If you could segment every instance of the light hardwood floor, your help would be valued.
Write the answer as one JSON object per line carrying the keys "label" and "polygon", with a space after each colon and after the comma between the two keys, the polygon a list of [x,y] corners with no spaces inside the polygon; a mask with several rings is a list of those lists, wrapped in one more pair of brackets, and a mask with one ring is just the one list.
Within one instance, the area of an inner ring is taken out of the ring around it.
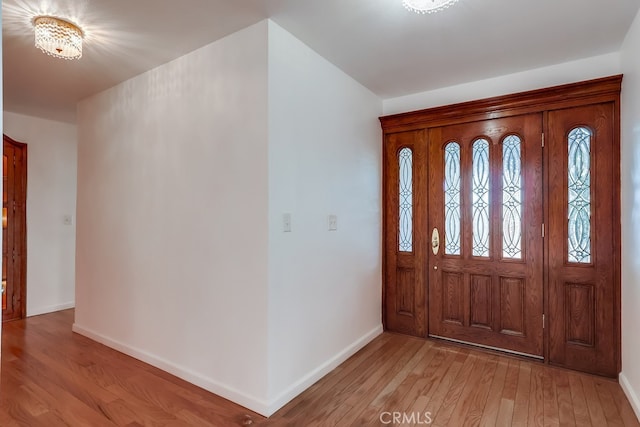
{"label": "light hardwood floor", "polygon": [[529,426],[640,426],[623,392],[615,381],[547,366],[537,363],[432,341],[385,333],[268,419],[152,367],[71,332],[74,311],[68,310],[4,324],[0,378],[0,426],[177,426],[226,426],[249,425],[280,426],[340,426],[409,425],[462,426],[466,425]]}

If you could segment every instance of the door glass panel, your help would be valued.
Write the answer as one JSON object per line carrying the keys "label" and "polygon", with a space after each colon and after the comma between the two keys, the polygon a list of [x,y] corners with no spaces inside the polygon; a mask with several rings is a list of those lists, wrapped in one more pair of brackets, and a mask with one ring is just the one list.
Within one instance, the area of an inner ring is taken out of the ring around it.
{"label": "door glass panel", "polygon": [[473,177],[472,188],[472,218],[473,222],[472,231],[472,256],[489,257],[489,234],[490,230],[489,215],[489,175],[490,171],[489,162],[489,145],[487,140],[483,139],[477,139],[473,144],[473,163],[472,170]]}
{"label": "door glass panel", "polygon": [[521,141],[519,136],[511,135],[503,140],[503,198],[502,202],[503,232],[503,258],[512,259],[521,259],[522,255],[521,248],[522,229],[521,225],[522,209],[522,189],[521,166]]}
{"label": "door glass panel", "polygon": [[412,149],[404,147],[398,153],[399,159],[399,251],[404,252],[412,252],[413,238],[412,240],[413,230],[413,200]]}
{"label": "door glass panel", "polygon": [[445,194],[445,254],[450,255],[460,255],[461,245],[461,176],[460,153],[460,145],[456,142],[450,142],[445,147],[444,196]]}
{"label": "door glass panel", "polygon": [[591,131],[584,127],[577,127],[570,132],[568,138],[568,261],[576,263],[591,263],[591,187],[590,183],[591,173],[590,151]]}

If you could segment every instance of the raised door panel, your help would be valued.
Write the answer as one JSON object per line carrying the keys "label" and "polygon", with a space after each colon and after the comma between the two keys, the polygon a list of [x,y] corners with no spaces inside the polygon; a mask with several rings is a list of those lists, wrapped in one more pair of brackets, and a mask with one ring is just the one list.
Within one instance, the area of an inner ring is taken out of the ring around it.
{"label": "raised door panel", "polygon": [[526,294],[526,278],[516,278],[502,277],[500,281],[500,332],[504,334],[515,336],[526,336],[526,319],[524,315],[526,312],[525,306],[526,306],[525,298]]}
{"label": "raised door panel", "polygon": [[492,330],[492,314],[493,302],[492,289],[492,277],[489,275],[471,274],[470,277],[470,326],[478,328],[483,328],[488,330]]}
{"label": "raised door panel", "polygon": [[[465,293],[462,274],[449,271],[442,271],[442,300],[441,304],[442,310],[442,318],[444,322],[463,326],[464,322],[464,313]],[[434,297],[434,303],[438,302]]]}
{"label": "raised door panel", "polygon": [[411,268],[396,268],[396,276],[395,303],[394,312],[399,315],[410,316],[415,316],[416,312],[416,299],[415,276],[415,269]]}
{"label": "raised door panel", "polygon": [[596,341],[595,337],[596,321],[595,289],[593,285],[564,283],[564,315],[566,320],[565,325],[565,336],[568,344],[581,345],[593,348]]}

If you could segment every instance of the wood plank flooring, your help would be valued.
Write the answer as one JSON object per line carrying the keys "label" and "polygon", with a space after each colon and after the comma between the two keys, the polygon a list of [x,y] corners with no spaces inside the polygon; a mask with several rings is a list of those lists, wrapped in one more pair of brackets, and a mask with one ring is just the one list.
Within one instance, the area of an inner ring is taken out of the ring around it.
{"label": "wood plank flooring", "polygon": [[74,311],[68,310],[3,324],[2,357],[0,376],[0,426],[222,426],[260,425],[265,426],[381,426],[390,425],[481,426],[640,426],[619,385],[612,380],[551,367],[535,362],[442,343],[386,333],[382,335],[268,419],[159,370],[71,332]]}

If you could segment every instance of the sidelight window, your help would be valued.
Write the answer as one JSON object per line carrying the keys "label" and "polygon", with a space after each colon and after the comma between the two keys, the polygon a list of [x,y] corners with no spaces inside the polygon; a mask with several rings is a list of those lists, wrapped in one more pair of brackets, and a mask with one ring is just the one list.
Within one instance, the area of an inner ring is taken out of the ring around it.
{"label": "sidelight window", "polygon": [[592,133],[588,128],[580,127],[572,129],[568,136],[568,261],[576,263],[591,263],[591,139]]}
{"label": "sidelight window", "polygon": [[445,147],[444,191],[445,199],[445,254],[450,255],[460,255],[461,247],[461,176],[460,153],[460,145],[456,142],[450,142]]}
{"label": "sidelight window", "polygon": [[412,149],[404,147],[400,150],[398,155],[399,161],[399,251],[404,252],[412,252],[413,248],[413,185],[412,162]]}

